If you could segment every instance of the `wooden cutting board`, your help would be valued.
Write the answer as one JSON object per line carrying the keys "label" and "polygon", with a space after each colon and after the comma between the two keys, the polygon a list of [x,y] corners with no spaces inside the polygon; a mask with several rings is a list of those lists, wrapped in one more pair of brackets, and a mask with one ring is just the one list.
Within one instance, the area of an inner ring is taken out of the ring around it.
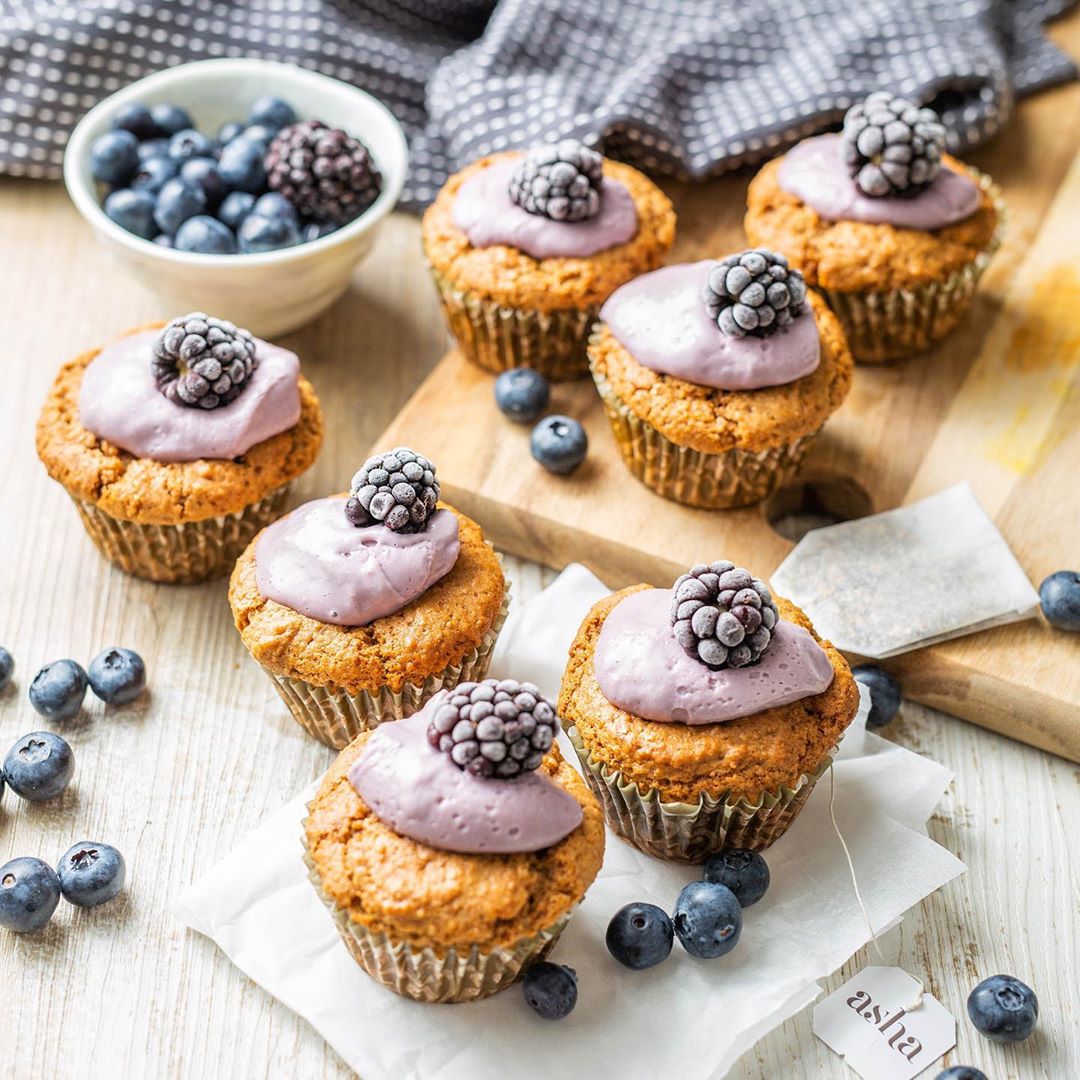
{"label": "wooden cutting board", "polygon": [[[530,459],[527,428],[503,420],[492,401],[492,378],[451,350],[417,391],[376,445],[411,445],[436,459],[447,499],[480,521],[497,547],[557,567],[581,561],[612,587],[643,581],[666,586],[689,564],[726,557],[768,576],[793,546],[788,536],[800,517],[843,519],[900,505],[967,479],[1035,584],[1055,569],[1080,569],[1080,162],[1080,87],[1069,86],[1025,103],[1005,134],[973,161],[1001,183],[1010,210],[1009,231],[965,323],[935,351],[892,367],[859,366],[853,391],[813,449],[798,482],[759,508],[716,512],[689,509],[663,500],[633,480],[621,462],[591,381],[555,386],[551,409],[581,419],[591,440],[588,459],[571,478],[551,477]],[[886,662],[901,678],[906,696],[1077,761],[1080,757],[1080,635],[1055,631],[1038,619],[926,648]],[[741,225],[747,177],[674,188],[681,235],[671,262],[724,254],[745,245]]]}

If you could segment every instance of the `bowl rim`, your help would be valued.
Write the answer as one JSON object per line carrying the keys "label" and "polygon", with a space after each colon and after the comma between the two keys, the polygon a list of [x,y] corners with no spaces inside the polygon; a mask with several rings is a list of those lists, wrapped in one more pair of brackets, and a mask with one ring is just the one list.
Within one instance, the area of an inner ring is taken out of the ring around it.
{"label": "bowl rim", "polygon": [[[63,178],[68,195],[82,217],[96,229],[140,256],[158,258],[180,265],[222,268],[233,265],[240,269],[279,264],[318,254],[347,243],[373,227],[395,207],[403,187],[409,161],[408,146],[403,127],[388,107],[374,95],[350,84],[293,63],[252,58],[216,58],[185,63],[160,70],[133,82],[103,99],[86,113],[73,128],[63,155]],[[197,71],[212,75],[208,68],[240,75],[246,71],[287,70],[292,78],[350,93],[389,119],[392,137],[387,148],[381,150],[384,185],[374,203],[358,217],[326,237],[267,252],[222,254],[177,251],[130,233],[107,216],[93,186],[80,176],[80,164],[89,151],[92,130],[104,116],[114,113],[119,106],[140,100],[147,88],[158,89],[187,81]],[[386,163],[399,164],[396,179],[386,182]]]}

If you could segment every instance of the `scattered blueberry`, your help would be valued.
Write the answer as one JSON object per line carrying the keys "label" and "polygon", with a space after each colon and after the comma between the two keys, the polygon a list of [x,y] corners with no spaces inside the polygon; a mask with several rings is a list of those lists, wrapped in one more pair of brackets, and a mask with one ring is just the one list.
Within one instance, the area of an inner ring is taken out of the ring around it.
{"label": "scattered blueberry", "polygon": [[285,127],[297,121],[297,116],[292,106],[283,100],[272,96],[264,96],[259,98],[251,105],[248,115],[248,124],[253,125],[262,125],[276,132]]}
{"label": "scattered blueberry", "polygon": [[578,421],[565,416],[557,415],[548,417],[536,424],[531,435],[530,444],[532,455],[537,462],[550,472],[560,475],[568,474],[580,465],[586,455],[588,440],[585,431]]}
{"label": "scattered blueberry", "polygon": [[206,198],[208,208],[215,211],[227,194],[227,188],[214,159],[198,157],[185,161],[181,167],[179,175],[183,179],[196,184],[201,187]]}
{"label": "scattered blueberry", "polygon": [[1039,588],[1040,605],[1044,615],[1049,623],[1057,628],[1069,631],[1080,631],[1080,572],[1063,570],[1054,573],[1044,579]]}
{"label": "scattered blueberry", "polygon": [[886,671],[875,665],[867,664],[854,667],[851,672],[857,682],[866,686],[870,693],[871,704],[866,723],[868,729],[880,728],[888,724],[895,716],[901,703],[902,697],[900,686],[896,679]]}
{"label": "scattered blueberry", "polygon": [[269,218],[252,214],[245,218],[238,231],[239,249],[241,253],[254,253],[270,251],[294,245],[300,242],[300,233],[296,224],[288,219],[279,217]]}
{"label": "scattered blueberry", "polygon": [[138,147],[138,154],[140,162],[144,162],[150,158],[159,157],[168,158],[169,143],[168,139],[162,138],[155,138],[140,143]]}
{"label": "scattered blueberry", "polygon": [[138,103],[133,103],[120,108],[113,117],[113,125],[115,129],[128,131],[140,141],[156,138],[158,129],[150,111],[146,106]]}
{"label": "scattered blueberry", "polygon": [[62,857],[57,868],[60,889],[65,899],[71,904],[81,907],[95,907],[116,897],[123,888],[126,875],[126,865],[122,854],[111,845],[89,841],[82,841],[69,849]]}
{"label": "scattered blueberry", "polygon": [[549,382],[539,373],[530,367],[518,367],[501,373],[495,381],[494,390],[496,403],[501,412],[511,420],[522,423],[531,423],[539,418],[548,405],[550,397]]}
{"label": "scattered blueberry", "polygon": [[82,705],[88,682],[86,674],[80,665],[69,659],[62,659],[46,665],[37,672],[29,688],[29,698],[32,706],[40,715],[53,720],[68,720],[77,715]]}
{"label": "scattered blueberry", "polygon": [[183,130],[193,128],[194,124],[191,117],[186,110],[179,106],[168,103],[160,103],[151,107],[151,116],[159,132],[165,137],[169,137]]}
{"label": "scattered blueberry", "polygon": [[675,933],[688,953],[699,958],[715,958],[730,952],[738,942],[742,925],[742,911],[735,894],[725,885],[702,881],[685,885],[676,902],[673,921]]}
{"label": "scattered blueberry", "polygon": [[139,163],[137,139],[128,131],[115,129],[98,137],[91,146],[90,155],[91,172],[95,180],[112,185],[121,185],[127,182],[135,172]]}
{"label": "scattered blueberry", "polygon": [[128,704],[143,694],[146,687],[146,676],[145,665],[138,653],[126,648],[113,647],[100,652],[88,665],[87,673],[91,689],[96,696],[108,704],[115,705]]}
{"label": "scattered blueberry", "polygon": [[267,185],[266,173],[263,161],[265,149],[261,144],[248,140],[242,135],[223,147],[219,160],[219,170],[228,187],[238,190],[257,194],[265,190]]}
{"label": "scattered blueberry", "polygon": [[329,222],[309,222],[303,226],[302,233],[302,240],[306,243],[321,239],[337,231],[339,227],[335,223]]}
{"label": "scattered blueberry", "polygon": [[988,1080],[987,1075],[980,1070],[971,1066],[960,1065],[951,1067],[939,1073],[935,1080]]}
{"label": "scattered blueberry", "polygon": [[207,157],[212,155],[214,151],[213,143],[209,138],[194,128],[188,128],[175,133],[169,140],[169,156],[179,162],[184,162],[197,157]]}
{"label": "scattered blueberry", "polygon": [[571,968],[546,961],[539,961],[526,968],[523,979],[523,990],[526,1001],[533,1010],[545,1019],[554,1020],[565,1018],[574,1009],[577,999],[577,977],[575,971]]}
{"label": "scattered blueberry", "polygon": [[609,952],[620,963],[633,970],[643,970],[660,963],[668,957],[672,949],[674,932],[672,922],[667,913],[655,905],[641,902],[626,904],[615,914],[609,923],[606,934],[606,944]]}
{"label": "scattered blueberry", "polygon": [[1033,990],[1015,977],[1007,975],[994,975],[982,981],[973,989],[968,998],[967,1007],[969,1018],[977,1030],[992,1041],[1006,1043],[1022,1041],[1032,1033],[1036,1024],[1038,1013],[1038,1002]]}
{"label": "scattered blueberry", "polygon": [[237,245],[235,235],[226,225],[216,218],[208,215],[198,215],[185,221],[178,230],[174,238],[173,247],[178,251],[223,255],[230,255],[237,253]]}
{"label": "scattered blueberry", "polygon": [[30,857],[19,857],[0,866],[0,926],[19,933],[32,933],[42,930],[52,917],[60,898],[60,884],[55,872],[42,860]]}
{"label": "scattered blueberry", "polygon": [[144,159],[140,159],[140,163],[130,183],[132,189],[146,191],[156,195],[167,180],[177,175],[179,166],[177,162],[166,156],[152,156]]}
{"label": "scattered blueberry", "polygon": [[65,740],[51,732],[35,732],[24,736],[11,747],[4,761],[3,770],[8,784],[16,795],[28,801],[37,802],[55,798],[67,788],[73,776],[75,764],[73,752]]}
{"label": "scattered blueberry", "polygon": [[232,229],[237,230],[244,219],[250,213],[255,201],[255,196],[247,192],[233,191],[227,194],[218,209],[217,214],[218,218]]}
{"label": "scattered blueberry", "polygon": [[245,128],[237,138],[255,143],[261,147],[264,154],[277,134],[277,130],[261,124],[255,124]]}
{"label": "scattered blueberry", "polygon": [[705,863],[703,875],[704,881],[724,885],[732,891],[743,908],[751,906],[764,896],[770,886],[770,873],[766,862],[759,853],[745,849],[728,849],[715,854]]}
{"label": "scattered blueberry", "polygon": [[8,650],[0,645],[0,691],[4,690],[8,685],[14,670],[14,659]]}
{"label": "scattered blueberry", "polygon": [[257,199],[254,204],[251,213],[261,217],[286,219],[295,223],[299,223],[295,207],[286,197],[277,192],[268,192]]}
{"label": "scattered blueberry", "polygon": [[223,146],[239,136],[243,130],[244,125],[235,121],[229,121],[222,124],[218,131],[216,138],[219,145]]}
{"label": "scattered blueberry", "polygon": [[206,208],[206,198],[200,185],[175,177],[165,182],[157,196],[154,218],[162,232],[174,235],[184,221],[204,212]]}
{"label": "scattered blueberry", "polygon": [[124,229],[147,240],[151,238],[159,231],[153,218],[156,202],[154,195],[148,190],[120,189],[107,196],[103,205],[104,212],[111,220]]}

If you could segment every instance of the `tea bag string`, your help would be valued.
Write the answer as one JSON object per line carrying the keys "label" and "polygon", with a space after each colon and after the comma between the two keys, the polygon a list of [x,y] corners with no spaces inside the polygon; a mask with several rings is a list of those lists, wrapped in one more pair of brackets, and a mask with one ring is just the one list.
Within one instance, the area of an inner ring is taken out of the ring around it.
{"label": "tea bag string", "polygon": [[[833,827],[842,847],[847,863],[856,900],[869,932],[871,945],[884,966],[891,966],[882,951],[860,891],[852,858],[848,845],[841,832],[835,814],[835,788],[834,765],[830,763],[829,770],[830,784],[829,813]],[[925,986],[917,977],[918,988],[914,1002],[906,1007],[906,1011],[913,1011],[921,1007]]]}

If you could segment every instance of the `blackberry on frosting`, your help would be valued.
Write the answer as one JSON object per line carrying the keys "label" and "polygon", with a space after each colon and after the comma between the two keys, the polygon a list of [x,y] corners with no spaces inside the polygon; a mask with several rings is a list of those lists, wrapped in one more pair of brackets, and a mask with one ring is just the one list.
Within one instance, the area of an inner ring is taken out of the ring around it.
{"label": "blackberry on frosting", "polygon": [[458,767],[476,776],[510,779],[538,768],[554,741],[559,724],[553,705],[534,684],[510,679],[460,683],[436,711],[427,730],[428,741],[435,748],[447,754]]}
{"label": "blackberry on frosting", "polygon": [[674,583],[670,616],[675,639],[688,655],[716,671],[726,667],[739,668],[756,663],[771,643],[773,631],[779,618],[778,610],[766,585],[747,571],[727,561],[698,564]]}
{"label": "blackberry on frosting", "polygon": [[368,459],[353,478],[345,508],[346,517],[359,528],[381,523],[393,531],[413,533],[423,531],[430,516],[434,513],[440,494],[435,466],[425,457],[406,447],[398,447],[386,453],[377,454]]}
{"label": "blackberry on frosting", "polygon": [[511,176],[509,191],[511,200],[528,212],[556,221],[575,222],[593,218],[600,211],[600,187],[603,175],[603,158],[598,152],[575,140],[564,139],[557,143],[535,146],[528,151]]}
{"label": "blackberry on frosting", "polygon": [[258,363],[255,339],[250,333],[225,320],[195,312],[174,319],[163,329],[153,348],[152,370],[158,388],[169,400],[184,406],[212,409],[228,404],[240,394]]}
{"label": "blackberry on frosting", "polygon": [[727,337],[741,338],[749,334],[763,337],[791,324],[795,316],[801,312],[806,296],[806,285],[801,272],[789,267],[787,257],[764,248],[745,251],[726,257],[709,272],[703,292],[703,299],[708,313]]}

